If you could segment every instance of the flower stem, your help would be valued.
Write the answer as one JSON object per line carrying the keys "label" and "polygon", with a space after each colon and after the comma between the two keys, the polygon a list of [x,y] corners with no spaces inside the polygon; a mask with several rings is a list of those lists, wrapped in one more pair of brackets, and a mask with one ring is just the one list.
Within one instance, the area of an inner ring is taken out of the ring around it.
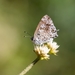
{"label": "flower stem", "polygon": [[40,59],[40,57],[37,57],[34,61],[23,70],[19,75],[24,75],[36,64]]}

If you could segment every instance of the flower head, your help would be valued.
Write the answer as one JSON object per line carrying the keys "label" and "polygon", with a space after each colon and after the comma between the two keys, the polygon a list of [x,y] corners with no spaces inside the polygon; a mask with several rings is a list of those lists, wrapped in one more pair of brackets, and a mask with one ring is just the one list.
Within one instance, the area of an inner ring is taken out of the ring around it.
{"label": "flower head", "polygon": [[59,47],[56,42],[53,42],[53,38],[50,42],[44,43],[44,44],[39,46],[37,45],[34,46],[34,50],[37,55],[42,59],[49,59],[51,53],[52,54],[56,55],[57,51],[58,52],[57,48]]}
{"label": "flower head", "polygon": [[60,46],[56,44],[58,43],[52,41],[50,42],[47,43],[47,44],[50,49],[50,54],[52,54],[56,55],[57,51],[58,52],[60,51],[56,49]]}
{"label": "flower head", "polygon": [[49,55],[48,54],[50,50],[46,45],[41,45],[43,46],[35,46],[34,49],[35,53],[41,57],[41,59],[49,59]]}

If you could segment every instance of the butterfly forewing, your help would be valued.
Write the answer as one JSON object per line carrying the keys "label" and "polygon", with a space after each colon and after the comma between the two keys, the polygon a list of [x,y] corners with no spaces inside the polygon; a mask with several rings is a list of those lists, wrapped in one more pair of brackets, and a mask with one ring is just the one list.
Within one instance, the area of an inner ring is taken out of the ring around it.
{"label": "butterfly forewing", "polygon": [[39,23],[35,31],[33,39],[34,44],[38,45],[42,45],[41,44],[49,42],[51,38],[55,38],[57,35],[58,37],[56,28],[53,23],[53,22],[49,16],[47,15],[46,15],[44,16],[43,17]]}

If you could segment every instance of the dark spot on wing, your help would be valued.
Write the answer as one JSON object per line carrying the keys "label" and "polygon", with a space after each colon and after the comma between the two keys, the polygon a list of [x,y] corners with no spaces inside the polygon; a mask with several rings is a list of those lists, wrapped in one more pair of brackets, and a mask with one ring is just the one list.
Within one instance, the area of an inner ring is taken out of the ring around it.
{"label": "dark spot on wing", "polygon": [[49,30],[49,26],[51,25],[47,24],[46,23],[46,27],[45,30],[48,31]]}
{"label": "dark spot on wing", "polygon": [[57,31],[53,29],[50,31],[53,32],[53,33]]}
{"label": "dark spot on wing", "polygon": [[41,35],[39,33],[36,35]]}

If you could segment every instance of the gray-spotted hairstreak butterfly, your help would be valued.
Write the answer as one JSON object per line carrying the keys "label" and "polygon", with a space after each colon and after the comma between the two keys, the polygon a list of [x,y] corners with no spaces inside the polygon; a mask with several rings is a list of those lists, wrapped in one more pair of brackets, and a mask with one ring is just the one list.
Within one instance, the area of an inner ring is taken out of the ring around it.
{"label": "gray-spotted hairstreak butterfly", "polygon": [[41,45],[45,43],[50,42],[50,40],[58,36],[57,34],[57,30],[53,23],[52,19],[47,15],[43,16],[36,29],[34,33],[34,36],[32,38],[33,43],[36,45]]}

